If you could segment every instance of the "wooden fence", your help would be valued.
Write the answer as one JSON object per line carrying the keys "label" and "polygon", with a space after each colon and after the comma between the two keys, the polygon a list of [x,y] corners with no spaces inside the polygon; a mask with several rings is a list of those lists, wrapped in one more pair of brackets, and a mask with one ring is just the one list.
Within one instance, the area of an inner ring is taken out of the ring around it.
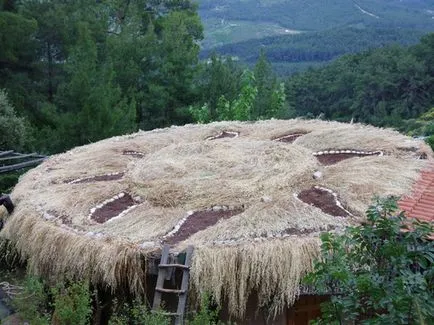
{"label": "wooden fence", "polygon": [[8,151],[0,151],[0,174],[4,173],[11,172],[25,168],[36,166],[47,158],[46,156],[35,153],[26,154],[14,152],[12,149]]}

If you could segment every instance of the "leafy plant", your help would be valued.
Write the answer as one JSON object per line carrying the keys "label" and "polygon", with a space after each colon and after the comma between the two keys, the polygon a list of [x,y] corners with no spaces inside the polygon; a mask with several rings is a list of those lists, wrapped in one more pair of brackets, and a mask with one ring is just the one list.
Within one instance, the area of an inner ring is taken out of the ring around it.
{"label": "leafy plant", "polygon": [[85,325],[89,323],[89,320],[92,313],[91,302],[91,295],[89,289],[89,284],[86,282],[74,282],[66,286],[64,282],[51,290],[54,297],[54,307],[53,322],[68,325]]}
{"label": "leafy plant", "polygon": [[199,311],[195,314],[191,320],[186,323],[189,325],[223,325],[218,319],[220,309],[218,307],[213,301],[211,296],[208,294],[204,294],[201,300]]}
{"label": "leafy plant", "polygon": [[189,111],[193,118],[195,122],[199,123],[200,124],[209,123],[211,120],[209,105],[206,103],[201,106],[191,106],[189,107]]}
{"label": "leafy plant", "polygon": [[[137,324],[156,325],[167,325],[171,324],[171,319],[163,313],[152,313],[149,308],[149,306],[141,301],[137,300],[130,304],[124,304],[118,305],[115,312],[110,319],[109,325]],[[191,317],[185,320],[186,325],[226,325],[219,320],[219,316],[220,308],[215,303],[210,295],[206,294],[202,298],[198,311],[192,313]]]}
{"label": "leafy plant", "polygon": [[252,110],[255,99],[258,92],[257,88],[254,84],[255,80],[254,74],[248,70],[244,70],[242,77],[242,86],[241,91],[239,95],[234,101],[230,102],[223,96],[220,97],[217,106],[217,114],[219,120],[235,120],[244,121],[252,119]]}
{"label": "leafy plant", "polygon": [[23,285],[23,289],[18,296],[13,299],[12,304],[22,318],[33,325],[46,325],[50,324],[50,318],[49,307],[47,299],[47,295],[45,289],[45,283],[37,278],[28,275]]}
{"label": "leafy plant", "polygon": [[0,89],[0,150],[21,149],[28,141],[28,127],[25,119],[17,116],[15,110],[13,106],[10,102],[8,98],[7,94],[5,90]]}
{"label": "leafy plant", "polygon": [[429,238],[434,232],[432,224],[407,219],[402,213],[397,213],[396,199],[377,199],[375,204],[368,209],[367,214],[368,223],[360,226],[348,228],[343,235],[329,234],[322,235],[322,258],[316,264],[313,272],[305,280],[319,291],[332,294],[330,300],[322,305],[323,316],[314,324],[341,324],[345,323],[366,324],[428,324],[434,314],[434,242]]}
{"label": "leafy plant", "polygon": [[430,145],[430,146],[434,152],[434,135],[431,136],[426,139],[427,144]]}
{"label": "leafy plant", "polygon": [[130,304],[124,304],[120,305],[110,319],[109,324],[112,325],[121,325],[125,324],[138,325],[144,324],[155,325],[170,325],[170,319],[162,313],[151,313],[151,312],[147,304],[145,304],[141,301],[137,300]]}

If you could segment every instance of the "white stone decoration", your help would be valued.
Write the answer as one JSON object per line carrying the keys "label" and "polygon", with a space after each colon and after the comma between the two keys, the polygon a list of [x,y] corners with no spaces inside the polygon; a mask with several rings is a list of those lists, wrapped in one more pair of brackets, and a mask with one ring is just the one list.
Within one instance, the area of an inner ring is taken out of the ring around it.
{"label": "white stone decoration", "polygon": [[101,175],[96,175],[94,176],[81,178],[75,179],[66,183],[67,184],[72,184],[79,183],[85,181],[91,181],[96,178],[99,177],[110,176],[114,176],[124,174],[124,172],[112,172],[114,173],[109,173]]}
{"label": "white stone decoration", "polygon": [[314,152],[311,154],[314,156],[319,156],[329,154],[351,154],[362,155],[366,156],[373,155],[383,156],[385,152],[381,151],[367,151],[347,150],[324,150],[326,151],[322,151]]}

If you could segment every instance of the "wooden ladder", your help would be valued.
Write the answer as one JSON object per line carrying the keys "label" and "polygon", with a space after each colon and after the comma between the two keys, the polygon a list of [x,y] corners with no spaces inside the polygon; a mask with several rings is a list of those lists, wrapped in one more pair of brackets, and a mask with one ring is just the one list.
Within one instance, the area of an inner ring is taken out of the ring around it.
{"label": "wooden ladder", "polygon": [[[187,300],[187,295],[189,284],[189,276],[193,250],[193,246],[188,246],[186,252],[184,264],[169,264],[169,253],[170,247],[166,244],[163,248],[160,264],[158,266],[158,276],[155,291],[152,309],[152,313],[159,313],[170,316],[174,316],[175,320],[175,325],[182,325],[184,322],[184,317]],[[176,312],[162,312],[160,311],[162,295],[164,293],[178,294],[178,304]],[[164,281],[175,275],[170,272],[174,268],[182,269],[182,280],[180,289],[168,289],[164,288]]]}

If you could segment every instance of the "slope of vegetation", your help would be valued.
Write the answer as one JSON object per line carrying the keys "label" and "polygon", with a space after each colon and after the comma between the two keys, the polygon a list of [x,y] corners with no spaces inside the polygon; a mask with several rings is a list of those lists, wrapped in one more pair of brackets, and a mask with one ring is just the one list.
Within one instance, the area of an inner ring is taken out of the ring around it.
{"label": "slope of vegetation", "polygon": [[0,24],[5,32],[0,41],[0,89],[4,89],[3,96],[13,108],[24,137],[20,143],[10,144],[8,149],[55,153],[104,138],[141,129],[149,129],[197,121],[204,122],[220,119],[257,119],[274,117],[315,116],[323,115],[327,118],[348,121],[353,118],[357,121],[398,127],[404,131],[419,130],[413,133],[431,135],[430,121],[419,117],[434,107],[433,70],[433,34],[426,35],[420,44],[407,48],[397,45],[354,55],[347,55],[326,67],[314,69],[288,78],[285,88],[269,62],[276,62],[283,67],[287,64],[321,63],[347,52],[356,52],[373,43],[378,46],[407,39],[415,41],[419,34],[414,31],[360,28],[336,29],[326,33],[311,33],[306,39],[295,35],[286,49],[287,38],[281,37],[265,39],[270,47],[257,58],[259,43],[253,43],[256,50],[248,62],[255,65],[249,73],[237,62],[220,55],[215,55],[208,61],[200,63],[198,42],[202,37],[202,26],[195,6],[189,1],[136,2],[111,0],[102,2],[83,0],[78,2],[36,1],[31,0],[23,2],[5,1],[0,12]]}
{"label": "slope of vegetation", "polygon": [[[244,29],[244,24],[240,23],[268,26],[271,24],[282,27],[274,30],[275,35],[281,34],[283,29],[303,31],[318,31],[347,26],[374,26],[380,28],[397,29],[395,28],[434,30],[434,22],[432,18],[434,9],[432,2],[427,0],[414,1],[384,0],[358,0],[354,1],[338,0],[325,0],[321,1],[311,0],[228,0],[200,0],[200,13],[205,25],[205,46],[215,46],[234,42],[237,38],[240,31]],[[235,27],[224,37],[219,37],[218,30],[226,27],[231,24],[238,24],[239,28]],[[248,38],[255,38],[255,35]]]}
{"label": "slope of vegetation", "polygon": [[239,59],[248,64],[254,64],[258,58],[259,54],[259,48],[265,50],[268,59],[272,64],[277,72],[282,76],[288,75],[292,72],[303,69],[307,66],[317,63],[326,63],[344,54],[355,53],[372,48],[382,47],[389,44],[395,44],[408,45],[417,43],[424,32],[415,30],[372,28],[364,28],[350,27],[348,28],[338,28],[326,31],[269,37],[225,45],[212,50],[204,50],[201,54],[202,57],[207,57],[213,52],[221,54],[241,58]]}
{"label": "slope of vegetation", "polygon": [[91,1],[87,0],[73,1],[1,1],[0,22],[2,33],[0,40],[0,88],[6,89],[10,100],[19,114],[27,119],[32,126],[33,140],[29,145],[45,152],[55,152],[115,135],[133,131],[140,127],[146,129],[173,124],[183,119],[176,109],[190,103],[193,95],[191,83],[197,65],[199,48],[196,42],[202,38],[202,26],[194,4],[188,1]]}
{"label": "slope of vegetation", "polygon": [[409,48],[394,46],[342,57],[326,67],[318,69],[313,69],[289,78],[287,82],[287,93],[290,105],[296,109],[298,115],[307,115],[317,116],[322,115],[326,118],[347,121],[354,119],[358,122],[363,122],[381,126],[393,126],[405,131],[413,127],[405,121],[415,119],[429,110],[434,104],[434,55],[434,34],[432,33],[422,38],[421,43]]}

